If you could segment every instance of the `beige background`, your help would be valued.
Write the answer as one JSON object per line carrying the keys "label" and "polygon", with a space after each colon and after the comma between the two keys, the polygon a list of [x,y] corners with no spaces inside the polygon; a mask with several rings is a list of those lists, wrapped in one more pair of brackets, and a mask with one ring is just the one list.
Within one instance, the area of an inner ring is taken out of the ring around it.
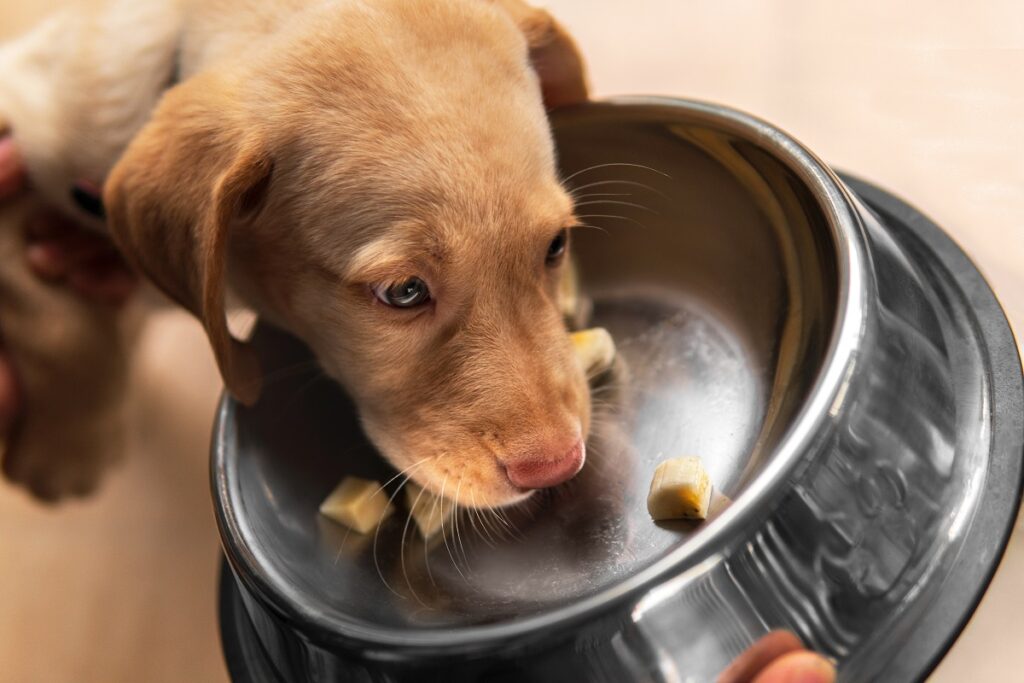
{"label": "beige background", "polygon": [[[830,163],[872,179],[921,207],[956,237],[988,276],[1019,331],[1024,318],[1024,5],[1017,0],[927,0],[850,2],[722,0],[551,0],[548,4],[574,32],[589,57],[597,94],[662,93],[719,101],[753,112],[789,131]],[[218,550],[206,479],[206,447],[218,386],[208,350],[196,325],[182,315],[162,315],[152,321],[143,340],[133,390],[134,452],[95,499],[54,510],[37,507],[18,492],[0,483],[0,680],[4,683],[224,681],[213,608]],[[932,680],[1019,681],[1019,665],[1012,659],[1024,641],[1024,625],[1015,608],[1024,598],[1024,535],[1019,530],[994,584],[973,621]],[[55,1],[0,0],[0,39],[16,33]]]}

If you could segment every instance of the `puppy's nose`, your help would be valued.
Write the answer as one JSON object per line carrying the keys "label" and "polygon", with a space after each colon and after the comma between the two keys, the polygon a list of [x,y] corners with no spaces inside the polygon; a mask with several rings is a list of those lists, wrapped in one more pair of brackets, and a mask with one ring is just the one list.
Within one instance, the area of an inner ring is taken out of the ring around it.
{"label": "puppy's nose", "polygon": [[529,455],[506,465],[506,470],[510,481],[517,487],[524,489],[537,489],[551,487],[571,479],[582,468],[585,457],[585,446],[582,439],[578,439],[567,451],[563,448],[553,449],[544,449],[530,453]]}

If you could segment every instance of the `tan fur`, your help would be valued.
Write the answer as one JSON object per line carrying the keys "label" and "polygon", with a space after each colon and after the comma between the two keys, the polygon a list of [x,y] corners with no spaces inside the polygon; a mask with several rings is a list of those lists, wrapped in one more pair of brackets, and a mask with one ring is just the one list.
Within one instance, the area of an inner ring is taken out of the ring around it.
{"label": "tan fur", "polygon": [[[525,497],[506,477],[503,466],[565,452],[589,427],[589,396],[555,302],[560,269],[545,267],[546,248],[559,230],[574,224],[572,201],[558,182],[541,92],[550,105],[577,101],[587,96],[581,61],[568,36],[547,14],[515,0],[348,0],[312,4],[294,0],[210,0],[147,10],[179,19],[183,80],[155,103],[107,94],[106,102],[121,120],[148,119],[122,151],[90,166],[109,176],[104,189],[110,229],[129,260],[204,323],[228,388],[243,401],[257,400],[260,374],[250,351],[229,335],[224,316],[225,288],[234,288],[262,315],[308,342],[326,371],[352,393],[371,439],[397,468],[413,467],[413,479],[466,505],[503,505]],[[417,275],[429,284],[435,303],[413,311],[391,310],[372,297],[371,285],[399,281]],[[154,72],[166,45],[137,38]],[[84,168],[85,152],[62,145],[69,167]],[[29,149],[30,166],[53,164],[49,149]],[[43,189],[58,195],[67,180],[55,171]],[[16,137],[32,122],[13,120]],[[97,67],[61,64],[73,73]]]}

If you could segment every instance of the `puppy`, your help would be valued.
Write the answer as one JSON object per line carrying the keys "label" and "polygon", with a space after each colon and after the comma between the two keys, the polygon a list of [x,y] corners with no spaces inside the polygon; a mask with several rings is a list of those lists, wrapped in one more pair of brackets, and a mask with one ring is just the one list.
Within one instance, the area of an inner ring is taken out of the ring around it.
{"label": "puppy", "polygon": [[[305,340],[322,365],[353,396],[367,433],[383,455],[417,482],[466,506],[507,506],[572,477],[583,465],[591,409],[586,380],[574,357],[556,299],[574,219],[573,201],[559,181],[545,108],[587,99],[582,59],[569,36],[548,14],[515,0],[89,0],[0,52],[0,118],[7,118],[26,157],[35,188],[46,200],[74,213],[67,191],[78,179],[104,180],[105,228],[132,264],[204,324],[228,391],[245,404],[258,400],[261,373],[251,348],[231,335],[225,320],[225,293],[231,288],[261,316]],[[32,343],[14,324],[2,321],[8,345]],[[26,470],[49,475],[52,465],[30,461]]]}

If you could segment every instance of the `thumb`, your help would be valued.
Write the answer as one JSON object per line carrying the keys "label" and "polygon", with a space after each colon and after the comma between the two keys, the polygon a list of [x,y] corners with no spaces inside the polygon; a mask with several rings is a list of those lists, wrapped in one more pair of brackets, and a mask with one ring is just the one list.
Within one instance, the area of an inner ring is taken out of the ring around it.
{"label": "thumb", "polygon": [[756,676],[753,683],[834,683],[836,675],[835,669],[829,660],[815,653],[806,651],[796,651],[785,655],[777,659]]}

